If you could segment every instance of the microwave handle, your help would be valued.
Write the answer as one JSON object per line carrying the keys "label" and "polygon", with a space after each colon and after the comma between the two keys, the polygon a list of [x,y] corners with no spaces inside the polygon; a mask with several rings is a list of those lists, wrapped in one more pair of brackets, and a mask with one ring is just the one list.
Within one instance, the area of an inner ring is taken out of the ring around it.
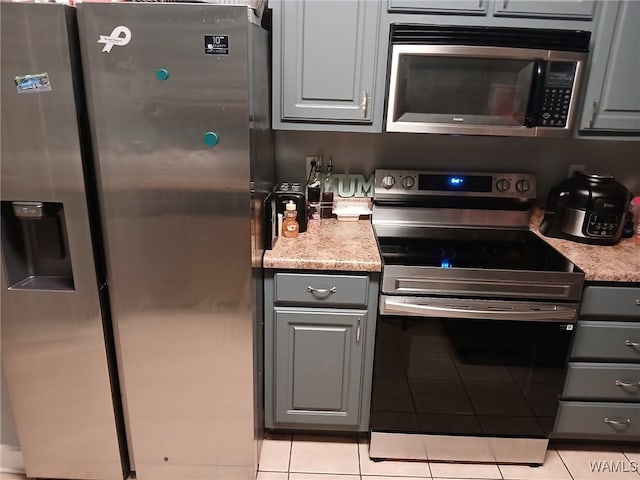
{"label": "microwave handle", "polygon": [[546,69],[546,62],[542,60],[536,60],[534,63],[531,86],[531,92],[528,103],[525,124],[526,127],[534,127],[538,125],[540,114],[540,107],[544,93],[544,89]]}

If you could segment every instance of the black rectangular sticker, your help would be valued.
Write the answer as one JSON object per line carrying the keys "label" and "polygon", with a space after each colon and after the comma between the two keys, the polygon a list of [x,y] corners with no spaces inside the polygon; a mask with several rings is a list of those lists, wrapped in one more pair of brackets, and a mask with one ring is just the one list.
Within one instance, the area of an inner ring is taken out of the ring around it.
{"label": "black rectangular sticker", "polygon": [[205,54],[220,55],[229,55],[229,35],[205,35],[204,40]]}

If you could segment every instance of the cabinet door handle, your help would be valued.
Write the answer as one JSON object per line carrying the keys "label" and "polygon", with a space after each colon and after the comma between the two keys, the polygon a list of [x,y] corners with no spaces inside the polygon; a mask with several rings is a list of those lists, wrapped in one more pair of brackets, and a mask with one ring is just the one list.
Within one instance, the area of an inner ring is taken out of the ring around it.
{"label": "cabinet door handle", "polygon": [[336,293],[337,289],[334,285],[333,287],[327,289],[321,288],[315,288],[311,286],[307,286],[307,291],[310,293],[316,293],[322,295],[324,295]]}
{"label": "cabinet door handle", "polygon": [[483,7],[484,1],[485,0],[479,0],[478,3],[478,7],[481,8]]}
{"label": "cabinet door handle", "polygon": [[595,123],[596,117],[598,113],[599,109],[599,103],[598,99],[594,99],[592,103],[592,115],[589,124],[589,128],[593,128]]}
{"label": "cabinet door handle", "polygon": [[369,91],[366,89],[362,91],[361,107],[363,111],[363,117],[366,118],[368,117],[369,101]]}
{"label": "cabinet door handle", "polygon": [[503,9],[507,9],[508,1],[509,0],[504,0],[503,3]]}
{"label": "cabinet door handle", "polygon": [[358,343],[360,342],[361,334],[361,321],[362,320],[358,319],[356,329],[356,343]]}
{"label": "cabinet door handle", "polygon": [[640,342],[628,340],[628,339],[625,341],[625,345],[628,346],[632,348],[636,348],[640,347]]}
{"label": "cabinet door handle", "polygon": [[635,300],[635,304],[638,306],[640,306],[640,298],[639,298]]}
{"label": "cabinet door handle", "polygon": [[632,421],[630,418],[624,419],[614,418],[604,417],[604,422],[609,424],[616,425],[631,425]]}
{"label": "cabinet door handle", "polygon": [[640,386],[640,381],[632,381],[634,382],[629,381],[619,380],[619,379],[615,381],[615,385],[620,387],[635,388],[639,388]]}

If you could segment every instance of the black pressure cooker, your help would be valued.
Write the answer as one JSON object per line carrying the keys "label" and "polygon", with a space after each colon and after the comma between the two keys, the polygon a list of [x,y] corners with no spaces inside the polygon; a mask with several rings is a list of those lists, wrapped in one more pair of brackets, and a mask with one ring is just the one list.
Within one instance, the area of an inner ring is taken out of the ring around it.
{"label": "black pressure cooker", "polygon": [[544,218],[540,226],[540,232],[547,236],[572,240],[577,242],[598,245],[612,245],[618,242],[622,236],[625,218],[631,199],[631,194],[626,187],[617,181],[612,176],[593,174],[578,173],[550,189]]}

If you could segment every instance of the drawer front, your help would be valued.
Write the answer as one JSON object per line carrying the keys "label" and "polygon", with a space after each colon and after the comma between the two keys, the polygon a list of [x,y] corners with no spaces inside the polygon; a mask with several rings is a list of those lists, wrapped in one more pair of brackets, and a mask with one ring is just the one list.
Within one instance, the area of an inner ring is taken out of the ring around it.
{"label": "drawer front", "polygon": [[612,317],[627,318],[631,320],[640,320],[640,287],[619,287],[597,286],[589,286],[584,289],[581,305],[580,316],[584,318],[603,318]]}
{"label": "drawer front", "polygon": [[636,364],[570,363],[562,397],[578,399],[595,399],[621,401],[633,401],[640,402],[640,366]]}
{"label": "drawer front", "polygon": [[637,404],[593,402],[561,402],[555,428],[555,433],[565,436],[572,434],[588,436],[613,436],[620,437],[626,440],[640,438],[640,409]]}
{"label": "drawer front", "polygon": [[283,303],[317,305],[338,305],[367,306],[369,279],[366,275],[356,276],[321,274],[281,273],[276,273],[275,278],[275,303]]}
{"label": "drawer front", "polygon": [[640,362],[640,323],[621,322],[579,321],[571,353],[571,360],[591,360]]}

